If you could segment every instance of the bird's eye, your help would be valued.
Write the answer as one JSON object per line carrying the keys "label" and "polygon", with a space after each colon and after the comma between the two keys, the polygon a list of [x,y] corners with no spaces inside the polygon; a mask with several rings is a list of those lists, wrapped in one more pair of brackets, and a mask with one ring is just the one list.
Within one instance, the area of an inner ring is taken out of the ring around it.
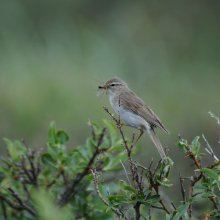
{"label": "bird's eye", "polygon": [[115,84],[111,84],[111,86],[115,86]]}

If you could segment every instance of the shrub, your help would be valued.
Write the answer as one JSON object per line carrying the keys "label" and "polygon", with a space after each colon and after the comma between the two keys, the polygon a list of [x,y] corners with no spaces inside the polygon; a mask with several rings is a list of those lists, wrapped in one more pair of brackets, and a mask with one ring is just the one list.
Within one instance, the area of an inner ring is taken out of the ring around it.
{"label": "shrub", "polygon": [[[183,182],[185,178],[180,177],[181,193],[181,204],[177,208],[172,201],[172,210],[161,193],[161,188],[171,188],[172,184],[169,180],[169,175],[172,171],[173,161],[169,157],[166,165],[159,160],[153,168],[153,157],[148,167],[143,166],[133,159],[134,151],[133,145],[135,137],[134,133],[131,141],[125,137],[119,121],[104,107],[115,123],[111,121],[103,120],[105,127],[101,128],[95,123],[87,122],[91,128],[92,136],[86,140],[85,144],[69,151],[66,150],[66,144],[70,138],[64,130],[56,131],[55,122],[51,123],[48,134],[49,141],[47,151],[43,153],[36,149],[32,149],[23,141],[12,141],[4,139],[7,146],[7,157],[2,159],[5,165],[0,167],[0,219],[20,219],[24,220],[33,219],[62,219],[66,220],[77,219],[95,220],[100,219],[114,219],[118,217],[122,219],[146,219],[152,219],[156,209],[163,211],[164,219],[175,220],[193,217],[195,197],[200,194],[205,199],[213,204],[213,209],[208,213],[204,213],[205,220],[220,216],[219,205],[220,170],[219,161],[203,135],[203,137],[208,147],[207,151],[216,159],[212,165],[202,168],[201,159],[206,155],[199,152],[200,148],[199,137],[195,137],[191,144],[179,136],[180,140],[175,145],[182,150],[186,158],[194,161],[196,168],[194,176],[189,178],[189,198],[186,198]],[[107,174],[112,173],[114,174],[123,169],[127,178],[120,180],[118,184],[112,183]],[[116,137],[118,128],[121,138]],[[107,181],[102,177],[106,175]],[[123,164],[124,160],[127,166]]]}

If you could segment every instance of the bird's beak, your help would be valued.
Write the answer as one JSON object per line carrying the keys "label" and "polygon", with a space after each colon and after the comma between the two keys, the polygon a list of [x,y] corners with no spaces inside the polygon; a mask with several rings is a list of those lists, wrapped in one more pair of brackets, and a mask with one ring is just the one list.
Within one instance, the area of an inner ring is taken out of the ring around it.
{"label": "bird's beak", "polygon": [[97,87],[100,89],[105,89],[106,91],[106,95],[107,93],[107,86],[105,85]]}
{"label": "bird's beak", "polygon": [[107,87],[103,86],[100,86],[97,88],[101,89],[105,89]]}

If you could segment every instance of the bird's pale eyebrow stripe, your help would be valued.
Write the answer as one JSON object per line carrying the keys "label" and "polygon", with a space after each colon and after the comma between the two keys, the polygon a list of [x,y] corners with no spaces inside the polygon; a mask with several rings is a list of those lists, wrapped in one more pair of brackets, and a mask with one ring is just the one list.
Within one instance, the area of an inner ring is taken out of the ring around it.
{"label": "bird's pale eyebrow stripe", "polygon": [[114,84],[117,85],[123,85],[121,83],[117,82],[112,82],[107,85],[110,85]]}

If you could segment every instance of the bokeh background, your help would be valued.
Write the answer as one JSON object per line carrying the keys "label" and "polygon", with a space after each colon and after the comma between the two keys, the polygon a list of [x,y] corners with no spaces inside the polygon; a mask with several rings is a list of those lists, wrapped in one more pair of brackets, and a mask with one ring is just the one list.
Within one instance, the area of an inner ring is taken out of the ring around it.
{"label": "bokeh background", "polygon": [[[203,1],[199,0],[171,1],[76,1],[40,0],[36,1],[14,0],[7,1],[1,0],[0,6],[0,138],[6,137],[14,140],[24,138],[32,147],[46,148],[47,134],[50,122],[54,119],[58,128],[65,130],[69,133],[71,140],[67,147],[72,148],[85,142],[85,138],[90,136],[90,129],[85,122],[89,119],[102,125],[101,119],[110,117],[103,110],[102,105],[107,106],[112,111],[105,93],[101,98],[96,96],[98,86],[112,77],[117,76],[123,79],[135,93],[139,95],[153,110],[160,118],[172,135],[168,135],[162,131],[156,131],[164,146],[168,146],[170,150],[169,154],[175,163],[173,178],[174,186],[173,190],[180,194],[177,176],[181,173],[186,176],[192,174],[193,169],[186,160],[180,150],[175,147],[174,143],[178,141],[177,134],[190,141],[196,136],[204,134],[216,153],[220,155],[219,133],[220,129],[215,120],[207,113],[211,110],[215,115],[220,115],[219,103],[220,85],[220,24],[219,1]],[[158,160],[159,155],[147,135],[141,138],[136,158],[147,165],[153,153]],[[5,152],[4,141],[0,141],[0,148],[3,156]],[[127,136],[132,135],[132,129],[124,128]],[[204,152],[205,142],[200,138],[202,151]],[[204,163],[211,163],[213,159],[209,156]]]}

